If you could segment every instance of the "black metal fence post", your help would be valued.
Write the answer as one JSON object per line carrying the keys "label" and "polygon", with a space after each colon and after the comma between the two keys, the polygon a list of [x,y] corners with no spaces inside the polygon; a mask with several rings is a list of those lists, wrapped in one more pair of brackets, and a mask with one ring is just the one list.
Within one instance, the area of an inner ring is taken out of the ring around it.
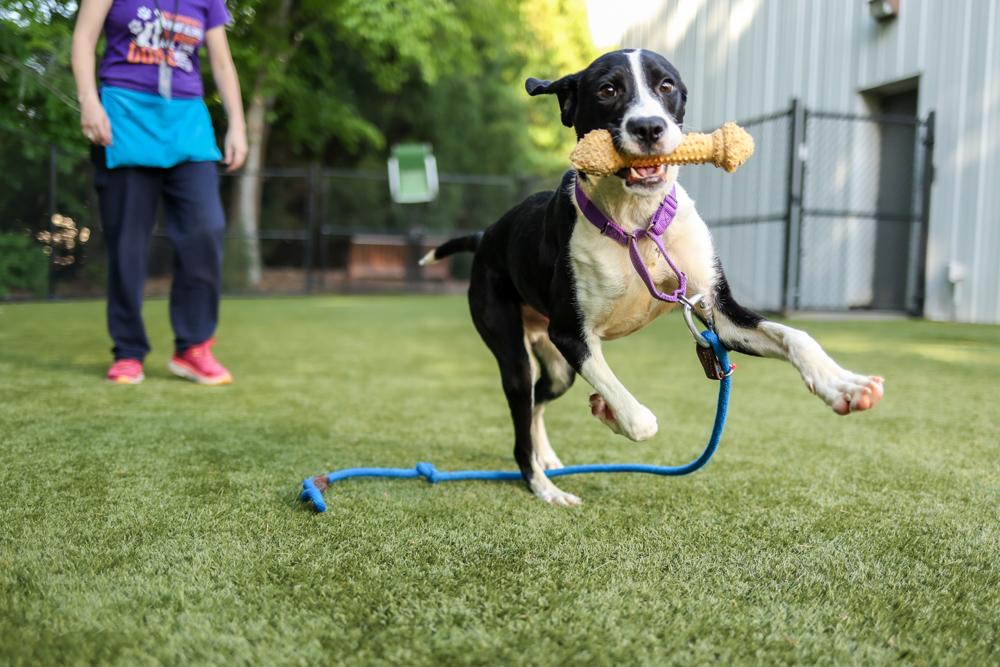
{"label": "black metal fence post", "polygon": [[919,250],[917,261],[916,284],[916,291],[912,315],[922,317],[925,312],[926,286],[926,267],[929,238],[930,209],[931,205],[931,193],[935,168],[933,159],[935,140],[935,111],[931,110],[928,114],[925,124],[925,132],[923,142],[923,150],[920,233]]}
{"label": "black metal fence post", "polygon": [[319,192],[318,215],[319,219],[317,228],[319,248],[318,256],[319,268],[317,287],[319,291],[324,291],[328,260],[328,227],[327,223],[329,212],[329,178],[322,169],[319,173],[320,183]]}
{"label": "black metal fence post", "polygon": [[57,170],[58,154],[55,144],[49,144],[49,186],[48,217],[47,226],[50,236],[48,262],[47,295],[49,299],[55,298],[55,269],[56,265],[55,260],[56,246],[51,240],[55,235],[54,218],[57,212],[58,200],[58,174]]}
{"label": "black metal fence post", "polygon": [[319,166],[314,162],[309,165],[307,176],[306,228],[304,254],[305,292],[309,293],[313,292],[315,279],[314,272],[314,252],[315,238],[317,234],[318,212],[317,200],[318,196]]}
{"label": "black metal fence post", "polygon": [[406,265],[405,270],[407,283],[412,286],[423,281],[423,274],[422,267],[418,264],[423,253],[421,252],[424,241],[424,235],[421,227],[412,227],[407,231],[406,240],[407,247],[406,256]]}
{"label": "black metal fence post", "polygon": [[782,311],[786,313],[798,307],[799,264],[801,223],[802,219],[805,152],[806,109],[797,98],[792,98],[789,112],[790,122],[789,129],[788,182],[785,218],[785,230],[782,287]]}

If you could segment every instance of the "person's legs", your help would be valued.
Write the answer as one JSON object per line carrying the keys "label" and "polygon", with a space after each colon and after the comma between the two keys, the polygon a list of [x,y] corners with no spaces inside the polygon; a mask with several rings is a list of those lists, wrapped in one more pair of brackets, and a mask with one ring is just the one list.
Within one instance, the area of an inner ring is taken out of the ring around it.
{"label": "person's legs", "polygon": [[219,304],[221,288],[221,268],[225,222],[221,201],[216,164],[211,162],[181,163],[167,171],[164,178],[164,195],[166,218],[166,232],[174,247],[174,273],[170,296],[170,316],[175,335],[175,348],[179,354],[212,338],[218,321]]}
{"label": "person's legs", "polygon": [[105,166],[103,149],[94,153],[95,185],[98,195],[102,228],[107,249],[108,267],[108,282],[107,321],[109,332],[114,344],[112,351],[116,360],[131,359],[142,361],[150,349],[142,318],[142,300],[150,242],[154,226],[160,193],[160,170],[140,168],[122,168],[109,170]]}
{"label": "person's legs", "polygon": [[164,197],[166,208],[166,231],[174,246],[174,274],[170,297],[170,315],[175,334],[175,353],[167,367],[175,374],[201,384],[214,385],[228,384],[232,379],[228,370],[216,361],[211,351],[212,339],[217,323],[221,288],[221,263],[225,221],[221,203],[216,164],[209,162],[183,163],[169,170],[164,180]]}

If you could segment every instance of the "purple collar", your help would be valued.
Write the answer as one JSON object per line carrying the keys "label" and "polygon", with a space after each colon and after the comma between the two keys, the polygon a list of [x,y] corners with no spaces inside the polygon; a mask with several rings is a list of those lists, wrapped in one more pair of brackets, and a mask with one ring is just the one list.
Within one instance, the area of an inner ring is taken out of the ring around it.
{"label": "purple collar", "polygon": [[[578,179],[574,187],[576,200],[582,213],[601,233],[628,249],[633,266],[653,297],[660,300],[673,303],[680,301],[685,295],[687,283],[686,275],[680,271],[668,255],[662,241],[662,236],[675,218],[677,208],[676,187],[672,186],[671,190],[653,215],[648,227],[630,233],[603,213],[584,193]],[[638,250],[638,241],[643,238],[648,238],[652,240],[678,279],[678,288],[671,294],[659,291],[654,284]]]}

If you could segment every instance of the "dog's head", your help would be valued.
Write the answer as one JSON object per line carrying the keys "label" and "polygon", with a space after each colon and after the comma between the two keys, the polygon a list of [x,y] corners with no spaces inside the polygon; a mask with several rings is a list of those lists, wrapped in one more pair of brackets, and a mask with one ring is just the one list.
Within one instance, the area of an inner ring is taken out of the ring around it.
{"label": "dog's head", "polygon": [[[627,49],[604,54],[583,70],[554,81],[527,79],[525,86],[529,95],[556,94],[563,124],[575,128],[578,139],[593,129],[609,129],[619,152],[633,155],[669,154],[681,143],[687,91],[676,68],[661,55],[647,50]],[[622,180],[626,190],[637,193],[658,193],[667,178],[667,169],[661,168],[625,169],[614,176]]]}

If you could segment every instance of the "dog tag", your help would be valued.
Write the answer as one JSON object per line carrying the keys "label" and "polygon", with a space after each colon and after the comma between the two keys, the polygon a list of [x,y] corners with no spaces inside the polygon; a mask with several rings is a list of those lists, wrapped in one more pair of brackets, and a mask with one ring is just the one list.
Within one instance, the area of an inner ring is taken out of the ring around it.
{"label": "dog tag", "polygon": [[698,358],[702,365],[708,379],[716,380],[720,380],[728,374],[728,371],[723,371],[720,363],[714,351],[711,347],[703,347],[696,344],[696,351]]}
{"label": "dog tag", "polygon": [[158,72],[158,89],[159,95],[165,99],[170,100],[172,92],[172,70],[168,64],[165,55],[164,59],[160,61]]}

